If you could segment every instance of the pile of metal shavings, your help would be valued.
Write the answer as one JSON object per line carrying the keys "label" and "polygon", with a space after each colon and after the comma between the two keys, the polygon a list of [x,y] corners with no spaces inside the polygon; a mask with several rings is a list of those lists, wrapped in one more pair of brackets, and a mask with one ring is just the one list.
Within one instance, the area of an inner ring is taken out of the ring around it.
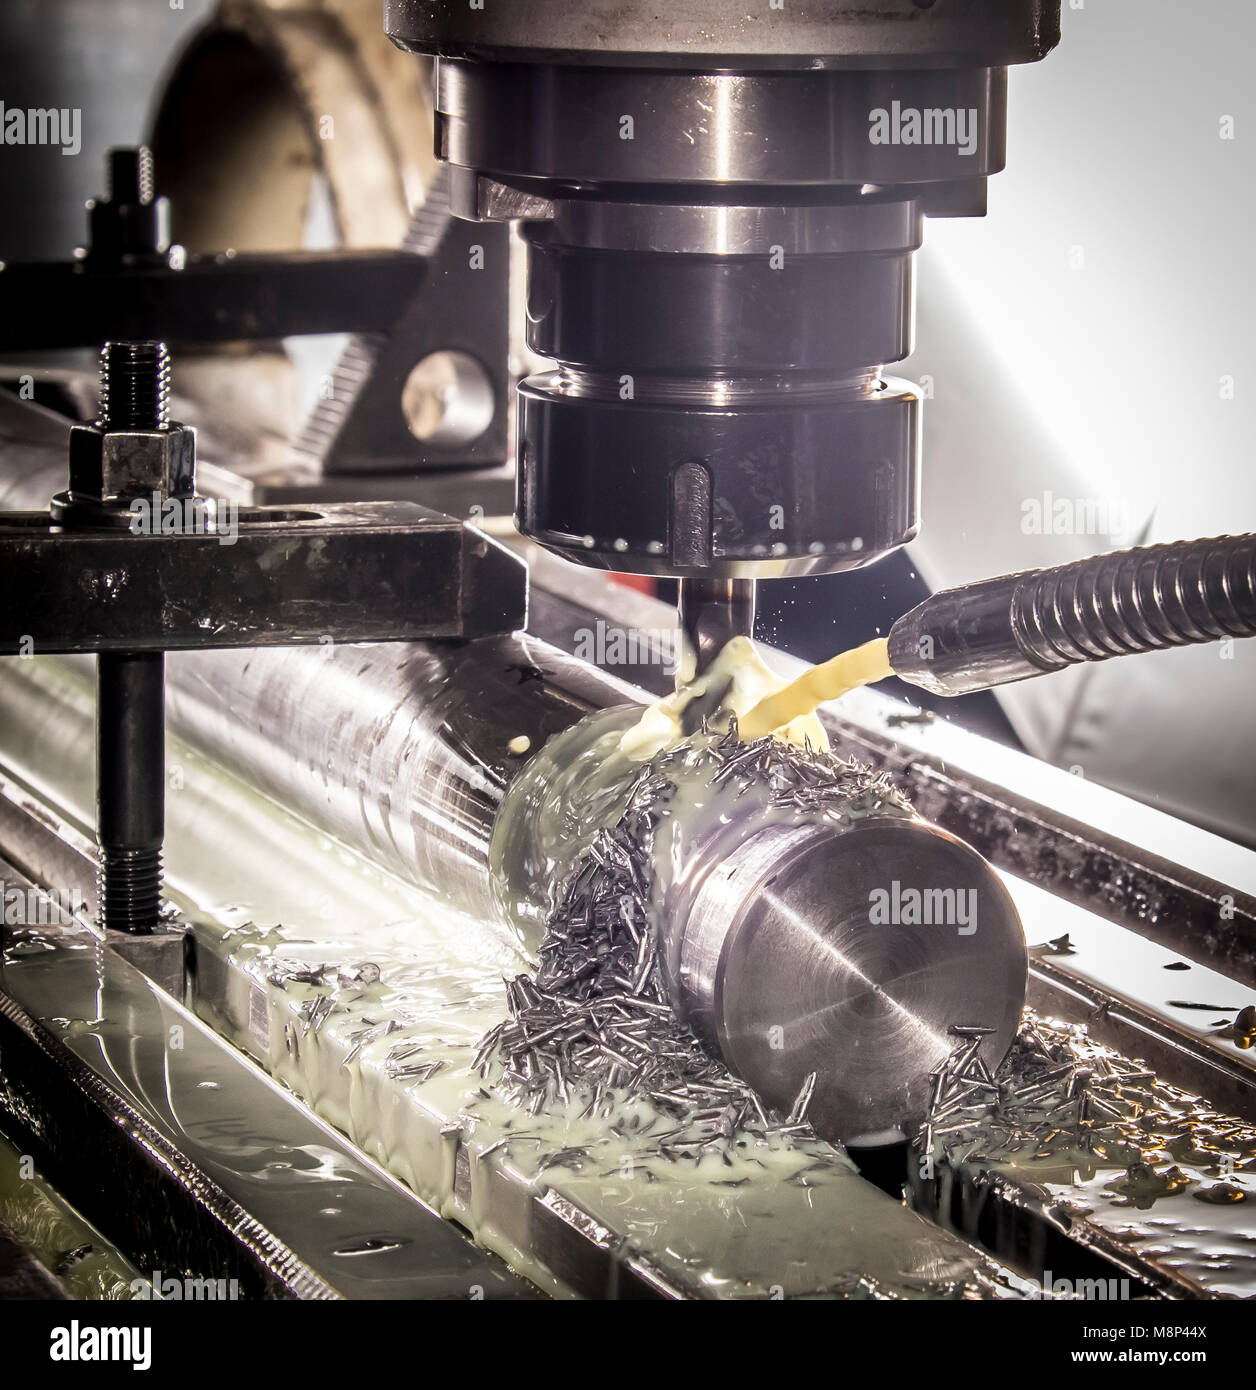
{"label": "pile of metal shavings", "polygon": [[1114,1204],[1147,1207],[1159,1198],[1190,1189],[1194,1196],[1207,1203],[1228,1204],[1246,1201],[1250,1192],[1229,1179],[1256,1172],[1256,1128],[1213,1109],[1206,1101],[1159,1080],[1151,1070],[1092,1040],[1083,1027],[1049,1024],[1027,1011],[1020,1033],[993,1077],[978,1058],[982,1029],[954,1029],[961,1039],[945,1065],[935,1074],[930,1112],[915,1141],[919,1150],[950,1166],[1014,1162],[1069,1168],[1087,1182],[1102,1169],[1115,1170],[1104,1194]]}
{"label": "pile of metal shavings", "polygon": [[826,751],[818,751],[808,743],[802,748],[767,737],[751,743],[741,743],[733,720],[724,735],[705,743],[691,741],[660,753],[645,769],[636,787],[659,799],[675,786],[677,771],[700,768],[707,761],[712,785],[731,782],[740,796],[753,788],[762,788],[772,809],[792,809],[846,824],[875,814],[912,814],[912,807],[886,773]]}
{"label": "pile of metal shavings", "polygon": [[[653,845],[682,779],[729,785],[734,797],[755,789],[765,810],[795,809],[802,818],[851,820],[879,813],[905,814],[910,808],[885,776],[834,756],[765,739],[747,745],[738,741],[735,727],[720,735],[705,734],[659,754],[638,773],[618,826],[601,830],[561,891],[548,919],[536,976],[522,975],[505,982],[510,1016],[483,1037],[475,1063],[483,1076],[500,1060],[499,1094],[536,1116],[545,1106],[583,1103],[578,1117],[616,1118],[628,1133],[650,1136],[652,1150],[670,1161],[723,1152],[750,1137],[816,1139],[806,1117],[816,1077],[809,1074],[788,1114],[769,1113],[757,1095],[707,1050],[675,1013],[668,999],[649,909]],[[630,1101],[650,1101],[655,1113],[631,1113]]]}

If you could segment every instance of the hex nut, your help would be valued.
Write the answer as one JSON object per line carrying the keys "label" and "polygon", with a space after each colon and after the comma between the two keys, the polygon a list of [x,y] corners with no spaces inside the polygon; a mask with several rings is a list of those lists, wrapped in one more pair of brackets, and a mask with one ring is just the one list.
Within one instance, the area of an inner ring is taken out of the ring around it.
{"label": "hex nut", "polygon": [[165,496],[187,496],[193,492],[195,477],[195,430],[174,422],[165,430],[105,431],[94,425],[76,426],[71,431],[69,454],[69,491],[73,498],[120,504],[157,492]]}

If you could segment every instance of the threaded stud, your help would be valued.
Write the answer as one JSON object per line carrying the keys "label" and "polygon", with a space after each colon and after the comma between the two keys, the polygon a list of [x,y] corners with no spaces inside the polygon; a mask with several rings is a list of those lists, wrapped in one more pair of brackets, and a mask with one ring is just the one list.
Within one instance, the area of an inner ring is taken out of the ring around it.
{"label": "threaded stud", "polygon": [[163,430],[169,425],[170,356],[165,344],[159,341],[119,342],[106,342],[100,353],[100,403],[97,424],[104,430]]}

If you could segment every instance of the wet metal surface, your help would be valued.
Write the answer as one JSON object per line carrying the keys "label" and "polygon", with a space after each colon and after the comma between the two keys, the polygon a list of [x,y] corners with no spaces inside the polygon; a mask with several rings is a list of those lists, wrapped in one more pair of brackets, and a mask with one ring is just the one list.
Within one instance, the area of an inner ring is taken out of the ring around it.
{"label": "wet metal surface", "polygon": [[[174,1211],[162,1208],[163,1184],[143,1183],[142,1149],[180,1155],[173,1177],[208,1213],[199,1241],[179,1254],[139,1251],[170,1272],[197,1258],[206,1277],[227,1277],[232,1259],[270,1272],[251,1284],[259,1293],[307,1296],[416,1297],[527,1297],[529,1290],[331,1132],[129,965],[86,934],[48,938],[34,931],[6,935],[0,979],[9,1043],[4,1050],[5,1127],[30,1126],[50,1143],[70,1111],[59,1114],[60,1092],[47,1081],[54,1068],[66,1075],[78,1093],[87,1092],[111,1123],[116,1118],[142,1141],[127,1181],[134,1215],[140,1202],[151,1201],[154,1231],[179,1225]],[[21,1029],[50,1059],[41,1084],[14,1041]],[[80,1148],[69,1156],[57,1146],[62,1170],[77,1164],[89,1173],[92,1166]],[[345,1259],[339,1251],[377,1241],[370,1258]],[[128,1211],[128,1198],[119,1191],[115,1211]],[[108,1231],[120,1243],[130,1233]]]}

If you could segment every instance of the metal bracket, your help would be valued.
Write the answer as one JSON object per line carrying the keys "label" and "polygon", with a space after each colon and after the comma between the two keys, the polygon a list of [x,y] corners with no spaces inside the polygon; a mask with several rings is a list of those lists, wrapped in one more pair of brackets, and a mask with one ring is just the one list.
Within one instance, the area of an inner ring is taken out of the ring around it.
{"label": "metal bracket", "polygon": [[[450,212],[449,170],[443,167],[411,225],[403,248],[428,267],[421,293],[412,294],[390,335],[368,334],[351,339],[335,369],[331,389],[312,412],[293,448],[298,461],[331,477],[474,466],[495,467],[511,456],[508,422],[512,383],[509,370],[510,235],[508,226],[464,222]],[[483,429],[473,422],[469,432],[448,431],[421,438],[411,431],[402,401],[415,366],[437,354],[452,354],[465,361],[483,400]]]}
{"label": "metal bracket", "polygon": [[85,262],[13,263],[0,269],[0,351],[27,351],[97,345],[107,339],[161,339],[178,344],[270,340],[287,336],[341,332],[390,333],[419,294],[428,270],[423,258],[407,251],[380,251],[220,254],[189,258],[185,264],[124,266],[106,270],[90,269]]}
{"label": "metal bracket", "polygon": [[[260,507],[240,512],[234,541],[219,517],[214,530],[136,535],[126,529],[62,529],[45,513],[0,513],[0,588],[8,599],[0,614],[0,654],[168,650],[477,637],[522,628],[527,617],[527,575],[525,563],[469,525],[411,503],[357,503],[300,508]],[[190,503],[166,498],[179,523]]]}

